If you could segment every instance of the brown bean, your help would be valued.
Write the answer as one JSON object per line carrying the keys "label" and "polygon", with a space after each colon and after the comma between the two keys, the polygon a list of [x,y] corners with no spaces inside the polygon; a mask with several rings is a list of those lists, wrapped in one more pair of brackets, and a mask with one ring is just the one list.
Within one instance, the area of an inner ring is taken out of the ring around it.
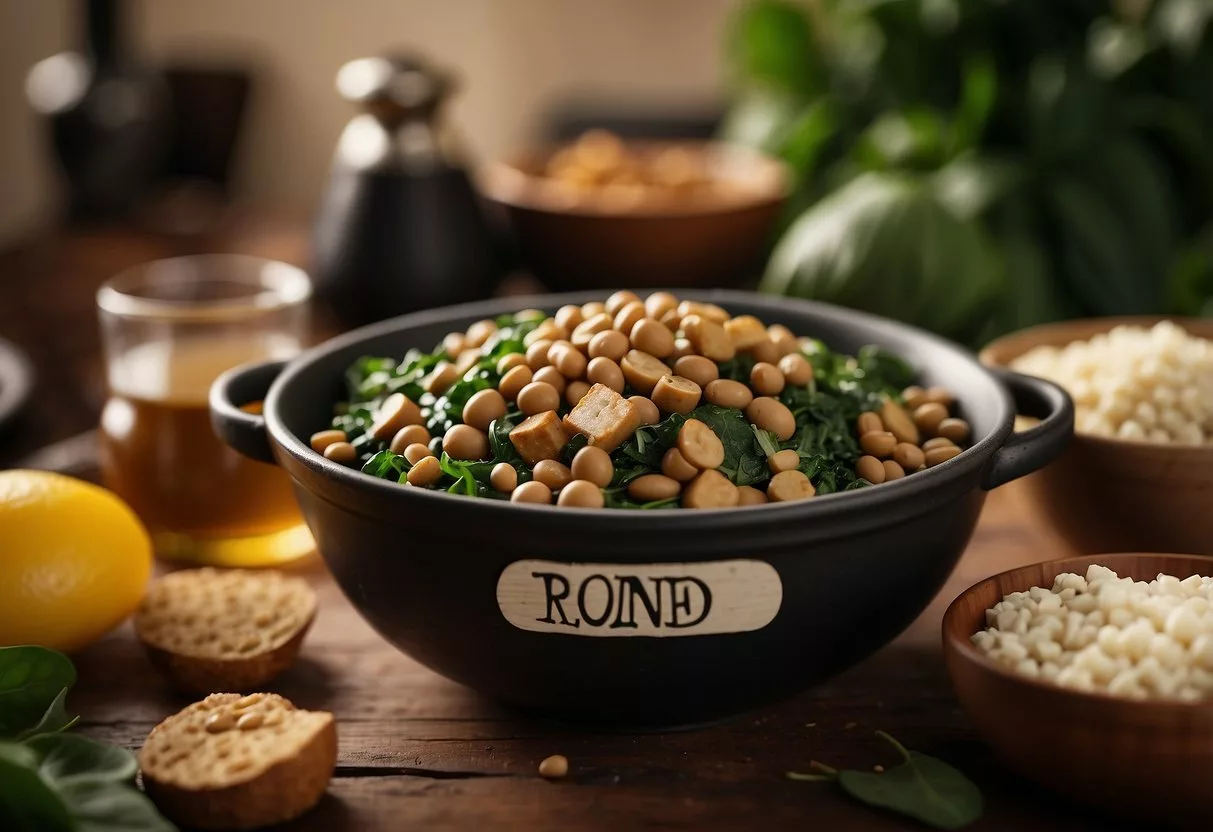
{"label": "brown bean", "polygon": [[583,321],[605,313],[606,311],[605,303],[598,301],[592,301],[586,303],[581,306]]}
{"label": "brown bean", "polygon": [[406,425],[423,423],[419,407],[402,393],[393,393],[387,397],[377,410],[371,427],[368,432],[376,439],[386,441],[393,437],[398,430]]}
{"label": "brown bean", "polygon": [[312,434],[310,438],[310,447],[316,452],[322,454],[327,447],[338,442],[346,442],[348,439],[347,435],[343,430],[331,429]]}
{"label": "brown bean", "polygon": [[589,361],[586,374],[587,379],[591,384],[600,383],[618,393],[622,393],[625,385],[625,380],[621,369],[616,361],[604,356],[594,357]]}
{"label": "brown bean", "polygon": [[957,443],[946,437],[940,436],[928,440],[921,446],[924,452],[932,450],[939,447],[944,447],[953,446]]}
{"label": "brown bean", "polygon": [[672,478],[659,474],[646,474],[631,481],[628,486],[628,494],[634,499],[641,502],[649,502],[668,499],[676,496],[683,490],[680,482]]}
{"label": "brown bean", "polygon": [[548,486],[540,482],[532,480],[519,485],[511,492],[510,502],[519,502],[543,504],[550,504],[552,500],[552,491]]}
{"label": "brown bean", "polygon": [[955,397],[946,387],[940,386],[931,386],[925,390],[925,398],[927,403],[938,403],[949,409],[955,402]]}
{"label": "brown bean", "polygon": [[799,351],[799,344],[795,335],[785,326],[779,324],[775,324],[768,327],[768,336],[781,356]]}
{"label": "brown bean", "polygon": [[671,310],[676,310],[678,304],[678,300],[673,294],[663,291],[651,293],[644,301],[646,312],[648,317],[659,320],[667,312]]}
{"label": "brown bean", "polygon": [[719,378],[718,366],[710,360],[702,356],[696,355],[687,355],[677,359],[674,365],[674,372],[679,375],[692,380],[702,388]]}
{"label": "brown bean", "polygon": [[699,315],[691,315],[683,318],[682,329],[686,337],[691,343],[697,353],[717,362],[727,361],[733,358],[736,351],[731,340],[721,324]]}
{"label": "brown bean", "polygon": [[625,378],[630,385],[645,395],[649,395],[662,376],[670,374],[672,370],[666,364],[653,356],[638,350],[632,349],[625,354],[620,363]]}
{"label": "brown bean", "polygon": [[738,505],[743,506],[764,504],[768,502],[768,498],[764,492],[751,486],[738,486],[739,501]]}
{"label": "brown bean", "polygon": [[351,443],[347,442],[337,442],[329,445],[324,449],[323,454],[325,458],[340,464],[348,465],[354,463],[357,458],[357,451]]}
{"label": "brown bean", "polygon": [[601,489],[593,483],[583,480],[573,480],[561,489],[557,502],[559,506],[578,508],[603,508],[605,502]]}
{"label": "brown bean", "polygon": [[567,385],[567,381],[562,373],[554,367],[549,365],[534,372],[533,377],[533,382],[545,383],[557,390],[558,394],[563,394]]}
{"label": "brown bean", "polygon": [[768,337],[751,348],[750,347],[749,353],[755,360],[768,363],[777,364],[782,356],[774,342]]}
{"label": "brown bean", "polygon": [[726,310],[716,304],[685,300],[679,304],[678,312],[684,318],[690,315],[697,315],[722,325],[729,320],[731,316]]}
{"label": "brown bean", "polygon": [[925,453],[925,465],[929,468],[933,467],[949,460],[959,455],[962,451],[958,446],[953,445],[935,448]]}
{"label": "brown bean", "polygon": [[970,426],[965,420],[958,418],[946,418],[941,421],[935,430],[938,436],[952,440],[954,443],[959,444],[967,440],[970,434]]}
{"label": "brown bean", "polygon": [[677,447],[670,447],[663,457],[661,467],[663,474],[679,482],[686,482],[692,479],[699,473],[699,469],[693,465],[685,458]]}
{"label": "brown bean", "polygon": [[426,391],[436,396],[440,395],[448,389],[454,382],[458,380],[460,375],[453,364],[442,360],[430,374],[423,379],[423,386]]}
{"label": "brown bean", "polygon": [[489,444],[487,436],[483,431],[466,424],[457,424],[448,429],[442,438],[442,448],[452,459],[463,460],[480,460],[488,456],[489,450]]}
{"label": "brown bean", "polygon": [[411,465],[415,465],[419,461],[428,456],[435,456],[427,444],[419,443],[412,443],[405,448],[403,452],[403,456]]}
{"label": "brown bean", "polygon": [[757,317],[750,315],[742,315],[725,322],[724,327],[730,338],[736,350],[741,351],[750,349],[767,338],[766,326]]}
{"label": "brown bean", "polygon": [[551,319],[546,319],[523,338],[524,346],[529,346],[536,342],[543,340],[553,341],[566,339],[570,338],[570,333],[564,328]]}
{"label": "brown bean", "polygon": [[884,482],[885,478],[885,473],[882,461],[870,455],[860,457],[856,465],[856,475],[874,484],[879,484]]}
{"label": "brown bean", "polygon": [[533,372],[529,366],[524,364],[510,368],[504,375],[498,385],[498,392],[508,401],[515,401],[522,389],[533,381]]}
{"label": "brown bean", "polygon": [[442,343],[443,349],[451,359],[455,359],[466,347],[466,334],[459,332],[450,332],[443,338]]}
{"label": "brown bean", "polygon": [[533,479],[546,485],[554,491],[559,490],[572,481],[573,475],[568,467],[556,460],[546,459],[536,463],[533,468]]}
{"label": "brown bean", "polygon": [[745,409],[753,400],[753,395],[751,391],[745,384],[729,379],[718,379],[709,383],[705,389],[705,394],[709,402],[718,406],[736,409]]}
{"label": "brown bean", "polygon": [[639,297],[635,292],[628,290],[618,290],[608,297],[605,303],[605,309],[607,313],[614,315],[627,304],[635,302],[641,302]]}
{"label": "brown bean", "polygon": [[695,354],[693,345],[685,338],[676,338],[674,351],[669,357],[674,360],[677,360],[684,357]]}
{"label": "brown bean", "polygon": [[585,480],[604,488],[609,485],[614,474],[614,468],[609,454],[600,448],[591,446],[587,446],[579,450],[572,460],[571,473],[574,479]]}
{"label": "brown bean", "polygon": [[767,462],[768,466],[772,473],[777,473],[798,468],[800,461],[799,453],[793,449],[784,449],[768,457]]}
{"label": "brown bean", "polygon": [[942,404],[934,402],[929,402],[915,409],[913,419],[916,425],[921,431],[933,436],[941,422],[948,417],[947,408]]}
{"label": "brown bean", "polygon": [[703,390],[695,382],[681,376],[673,375],[665,375],[657,383],[652,392],[652,400],[662,412],[686,414],[698,406]]}
{"label": "brown bean", "polygon": [[635,395],[628,398],[628,401],[632,404],[640,425],[654,425],[661,421],[660,411],[656,405],[652,400],[644,396]]}
{"label": "brown bean", "polygon": [[570,407],[575,407],[588,392],[590,388],[590,384],[584,381],[577,380],[569,382],[564,392],[564,398]]}
{"label": "brown bean", "polygon": [[894,447],[892,455],[894,461],[907,471],[914,471],[925,463],[924,452],[917,445],[906,442],[900,442]]}
{"label": "brown bean", "polygon": [[707,424],[697,419],[689,419],[681,426],[677,439],[677,447],[686,461],[700,469],[715,469],[723,463],[725,454],[723,443]]}
{"label": "brown bean", "polygon": [[926,392],[921,386],[913,385],[905,388],[900,395],[906,407],[911,413],[923,404],[927,403]]}
{"label": "brown bean", "polygon": [[778,367],[783,374],[787,383],[796,387],[805,386],[813,379],[814,375],[812,366],[804,356],[797,352],[788,354],[779,359]]}
{"label": "brown bean", "polygon": [[572,344],[567,342],[555,342],[549,350],[548,356],[550,364],[556,368],[567,379],[572,380],[581,378],[584,374],[587,366],[587,360],[584,354]]}
{"label": "brown bean", "polygon": [[428,430],[422,425],[410,425],[402,428],[395,434],[389,446],[389,450],[393,453],[400,454],[411,445],[418,443],[425,445],[429,443],[432,437]]}
{"label": "brown bean", "polygon": [[630,348],[628,337],[617,330],[606,330],[595,335],[590,341],[587,347],[590,357],[606,357],[618,363]]}
{"label": "brown bean", "polygon": [[538,772],[540,776],[546,779],[560,779],[568,775],[569,767],[569,762],[566,756],[560,755],[552,755],[542,760],[538,767]]}
{"label": "brown bean", "polygon": [[490,474],[490,484],[498,493],[508,494],[512,493],[518,485],[518,475],[516,469],[508,463],[501,462],[494,466]]}
{"label": "brown bean", "polygon": [[569,340],[576,346],[580,348],[586,348],[597,334],[610,330],[613,322],[613,317],[609,314],[603,313],[584,320],[573,331]]}
{"label": "brown bean", "polygon": [[531,382],[523,387],[517,397],[517,404],[520,410],[527,416],[531,416],[548,411],[557,410],[560,404],[560,392],[551,385],[544,382]]}
{"label": "brown bean", "polygon": [[774,396],[782,392],[785,385],[784,376],[776,366],[765,362],[757,362],[750,371],[750,385],[756,394],[767,396]]}
{"label": "brown bean", "polygon": [[802,500],[815,496],[815,488],[807,476],[799,470],[787,470],[776,474],[772,477],[768,485],[766,495],[771,502],[780,502]]}
{"label": "brown bean", "polygon": [[432,455],[421,458],[413,464],[406,477],[407,482],[412,486],[423,487],[431,485],[439,480],[442,475],[442,470],[438,459]]}
{"label": "brown bean", "polygon": [[885,481],[887,482],[903,478],[906,474],[905,470],[893,460],[885,460],[881,463],[885,473]]}
{"label": "brown bean", "polygon": [[548,354],[553,342],[549,340],[542,340],[532,344],[527,348],[526,355],[527,365],[534,371],[550,365]]}
{"label": "brown bean", "polygon": [[873,431],[879,432],[885,430],[883,422],[877,413],[869,411],[865,411],[858,416],[856,424],[856,433],[860,436]]}
{"label": "brown bean", "polygon": [[896,437],[888,431],[870,431],[860,436],[859,443],[864,452],[881,459],[885,459],[891,455],[897,443]]}
{"label": "brown bean", "polygon": [[672,309],[667,311],[658,318],[659,322],[673,333],[678,332],[681,327],[682,316],[678,313],[677,309]]}
{"label": "brown bean", "polygon": [[780,441],[787,441],[795,432],[796,428],[795,419],[791,411],[777,399],[769,397],[757,397],[744,410],[747,419],[761,429],[774,432]]}
{"label": "brown bean", "polygon": [[462,411],[462,421],[466,424],[483,431],[487,431],[492,422],[504,416],[507,408],[506,401],[502,394],[497,390],[489,388],[477,392],[468,399]]}
{"label": "brown bean", "polygon": [[466,333],[466,345],[470,347],[481,347],[497,329],[496,323],[493,320],[485,319],[476,322],[469,326]]}
{"label": "brown bean", "polygon": [[726,508],[738,505],[740,498],[737,487],[723,475],[714,470],[706,470],[701,472],[682,490],[681,505],[687,509],[714,508]]}
{"label": "brown bean", "polygon": [[880,413],[881,420],[886,430],[894,434],[899,442],[917,445],[920,440],[920,433],[909,413],[892,399],[886,399],[882,406]]}
{"label": "brown bean", "polygon": [[559,308],[554,317],[558,324],[559,324],[571,333],[584,319],[583,313],[581,307],[574,305],[566,305]]}
{"label": "brown bean", "polygon": [[642,318],[636,322],[630,330],[630,341],[633,348],[650,354],[658,358],[665,358],[673,354],[675,347],[675,337],[669,330],[658,322],[650,318]]}
{"label": "brown bean", "polygon": [[629,334],[636,323],[645,318],[646,314],[643,302],[636,301],[627,304],[618,310],[613,321],[613,328],[625,334]]}
{"label": "brown bean", "polygon": [[496,369],[499,374],[504,375],[511,369],[517,366],[527,366],[527,362],[525,353],[509,353],[501,358],[496,365]]}
{"label": "brown bean", "polygon": [[542,321],[548,317],[544,311],[534,308],[527,308],[514,313],[515,320],[519,322],[537,320]]}
{"label": "brown bean", "polygon": [[456,372],[460,378],[469,370],[479,362],[481,357],[481,350],[478,348],[470,348],[463,351],[456,360],[454,366]]}

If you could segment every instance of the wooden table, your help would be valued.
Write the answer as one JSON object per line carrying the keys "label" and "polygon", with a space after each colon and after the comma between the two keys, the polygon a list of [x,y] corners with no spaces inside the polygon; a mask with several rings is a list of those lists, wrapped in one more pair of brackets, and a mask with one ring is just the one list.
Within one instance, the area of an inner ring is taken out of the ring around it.
{"label": "wooden table", "polygon": [[[620,830],[651,828],[710,830],[912,830],[922,826],[848,802],[832,785],[788,781],[784,772],[805,769],[811,759],[854,768],[897,762],[889,748],[871,735],[876,728],[888,731],[912,748],[941,757],[967,772],[985,793],[988,809],[974,830],[1063,830],[1112,828],[1010,774],[984,748],[957,704],[946,677],[939,645],[939,621],[946,603],[967,585],[993,572],[1063,553],[1022,509],[1012,486],[992,495],[969,551],[934,603],[900,639],[848,673],[778,706],[706,729],[666,734],[593,734],[524,718],[434,674],[387,646],[353,611],[317,560],[301,567],[318,589],[322,609],[298,664],[271,686],[304,708],[332,710],[339,722],[340,750],[337,774],[319,807],[288,828],[324,832],[418,829]],[[34,402],[22,423],[0,441],[0,467],[11,463],[43,443],[64,438],[93,424],[100,396],[91,295],[99,281],[121,266],[181,249],[134,235],[67,236],[0,258],[0,277],[7,281],[10,303],[0,304],[0,332],[32,351],[42,377]],[[152,726],[189,702],[169,689],[147,662],[127,625],[77,656],[81,678],[70,700],[86,734],[137,749]],[[302,251],[298,231],[258,237],[212,242],[215,249],[260,251],[299,261]],[[573,766],[567,780],[548,783],[537,776],[537,763],[550,754],[565,754]]]}

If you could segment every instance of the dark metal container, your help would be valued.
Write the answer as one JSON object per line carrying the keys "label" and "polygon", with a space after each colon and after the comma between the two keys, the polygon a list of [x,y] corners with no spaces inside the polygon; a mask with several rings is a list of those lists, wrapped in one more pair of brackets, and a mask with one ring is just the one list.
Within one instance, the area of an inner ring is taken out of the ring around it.
{"label": "dark metal container", "polygon": [[[516,504],[407,488],[331,462],[309,449],[307,436],[328,424],[346,366],[363,354],[400,356],[410,347],[430,348],[447,333],[479,319],[531,306],[547,310],[599,298],[601,293],[509,299],[419,313],[358,330],[313,349],[285,365],[273,362],[234,370],[217,381],[211,396],[212,419],[220,436],[249,456],[282,464],[294,481],[297,497],[324,558],[349,599],[387,640],[436,671],[496,698],[551,717],[620,727],[669,727],[729,716],[792,694],[843,670],[892,640],[924,609],[945,581],[971,536],[987,490],[1044,466],[1061,452],[1072,434],[1073,405],[1065,393],[1047,382],[984,368],[962,348],[903,324],[827,305],[727,291],[683,293],[823,339],[833,348],[851,352],[872,342],[907,358],[920,372],[923,383],[949,386],[974,430],[974,446],[942,465],[889,484],[800,502],[720,510],[605,511]],[[1016,408],[1043,421],[1023,433],[1011,433]],[[264,416],[241,411],[238,405],[264,398]]]}

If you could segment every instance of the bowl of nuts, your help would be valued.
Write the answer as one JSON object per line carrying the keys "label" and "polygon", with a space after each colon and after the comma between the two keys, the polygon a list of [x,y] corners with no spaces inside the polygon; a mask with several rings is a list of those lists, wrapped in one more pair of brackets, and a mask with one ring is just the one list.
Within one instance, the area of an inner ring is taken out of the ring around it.
{"label": "bowl of nuts", "polygon": [[[734,714],[803,689],[858,661],[892,639],[926,607],[966,546],[988,490],[1038,468],[1059,454],[1073,430],[1070,399],[1051,383],[987,369],[954,344],[889,320],[831,306],[731,291],[635,293],[622,290],[507,299],[414,314],[342,335],[291,360],[245,366],[222,376],[211,390],[211,417],[219,436],[248,456],[284,467],[325,562],[354,606],[396,647],[452,679],[520,707],[567,720],[626,726],[683,726]],[[1034,430],[1012,434],[1015,406],[1042,418]],[[250,413],[240,405],[261,400],[263,413]]]}
{"label": "bowl of nuts", "polygon": [[1213,410],[1213,320],[1129,317],[1082,320],[1043,325],[1008,335],[991,343],[980,353],[983,363],[1051,380],[1070,391],[1076,406],[1075,438],[1059,461],[1016,486],[1075,553],[1139,550],[1213,555]]}
{"label": "bowl of nuts", "polygon": [[553,290],[617,287],[674,287],[735,285],[754,274],[789,190],[789,176],[782,162],[745,147],[702,141],[624,141],[604,131],[590,131],[568,146],[529,151],[484,167],[478,178],[481,192],[501,213],[519,249],[523,265]]}

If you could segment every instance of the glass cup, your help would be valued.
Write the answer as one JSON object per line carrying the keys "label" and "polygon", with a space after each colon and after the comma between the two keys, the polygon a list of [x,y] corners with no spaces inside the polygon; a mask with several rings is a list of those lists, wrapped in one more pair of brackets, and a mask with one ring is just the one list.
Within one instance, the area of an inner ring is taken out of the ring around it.
{"label": "glass cup", "polygon": [[283,263],[239,255],[203,255],[156,261],[124,272],[106,283],[97,294],[107,369],[108,395],[100,425],[103,483],[128,502],[149,529],[157,553],[166,558],[216,566],[266,566],[291,561],[311,552],[315,545],[298,511],[287,475],[278,467],[244,458],[212,433],[207,403],[209,387],[220,373],[246,362],[292,356],[302,348],[306,334],[311,283],[303,271]]}

